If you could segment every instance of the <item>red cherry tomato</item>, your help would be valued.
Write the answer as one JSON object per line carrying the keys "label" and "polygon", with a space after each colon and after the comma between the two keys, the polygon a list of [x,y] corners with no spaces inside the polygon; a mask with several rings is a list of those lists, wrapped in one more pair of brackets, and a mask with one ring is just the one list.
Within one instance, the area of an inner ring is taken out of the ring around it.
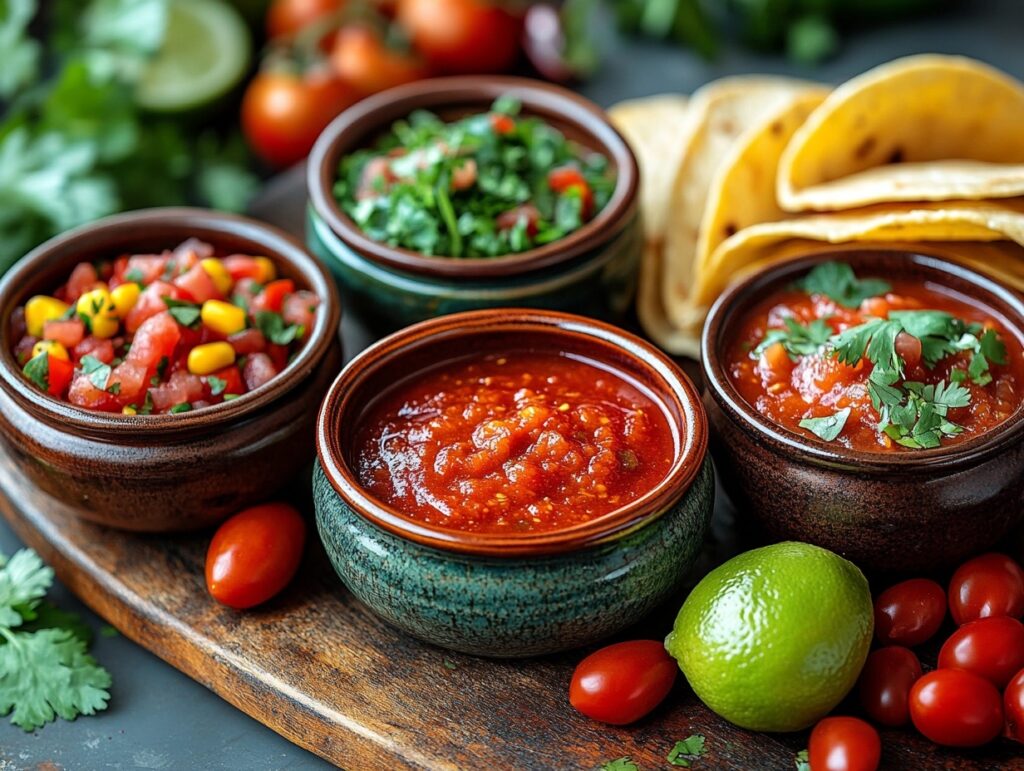
{"label": "red cherry tomato", "polygon": [[671,690],[679,669],[660,641],[639,640],[610,645],[591,654],[581,661],[574,672],[569,691],[569,703],[581,713],[595,720],[616,725],[624,725],[638,720],[653,710]]}
{"label": "red cherry tomato", "polygon": [[921,644],[933,636],[940,627],[946,613],[946,594],[941,585],[931,580],[919,578],[901,582],[888,588],[877,597],[874,604],[875,632],[878,639],[883,645],[899,645],[911,647]]}
{"label": "red cherry tomato", "polygon": [[989,553],[970,560],[957,569],[951,581],[949,589],[949,606],[954,620],[958,625],[980,618],[992,616],[1007,616],[1019,618],[1024,614],[1024,571],[1018,563],[1003,554]]}
{"label": "red cherry tomato", "polygon": [[345,4],[344,0],[274,0],[267,13],[266,20],[267,34],[269,38],[290,37],[317,21],[340,11]]}
{"label": "red cherry tomato", "polygon": [[909,695],[913,685],[922,675],[921,665],[916,655],[908,648],[897,646],[888,646],[873,651],[868,657],[859,679],[858,686],[861,705],[871,719],[886,726],[898,727],[909,723]]}
{"label": "red cherry tomato", "polygon": [[520,51],[522,19],[499,4],[481,0],[399,0],[396,18],[409,35],[415,48],[425,56],[428,63],[445,72],[475,74],[506,71],[516,62]]}
{"label": "red cherry tomato", "polygon": [[349,25],[340,30],[334,41],[331,59],[336,74],[363,94],[368,95],[423,78],[429,74],[425,65],[414,56],[389,48],[380,36],[370,28],[362,25]]}
{"label": "red cherry tomato", "polygon": [[938,668],[960,669],[970,671],[989,680],[999,688],[1006,686],[1015,673],[1024,666],[1024,624],[1013,618],[998,616],[969,621],[951,635],[942,647],[938,659]]}
{"label": "red cherry tomato", "polygon": [[1003,726],[1002,700],[998,691],[988,680],[965,670],[953,669],[939,669],[924,675],[913,686],[910,696],[910,713],[913,724],[922,734],[935,743],[948,746],[969,747],[984,745],[998,736]]}
{"label": "red cherry tomato", "polygon": [[1004,693],[1005,729],[1005,736],[1019,742],[1024,742],[1024,669],[1021,669],[1011,680]]}
{"label": "red cherry tomato", "polygon": [[307,155],[321,132],[334,117],[357,100],[359,95],[351,86],[330,74],[312,73],[302,76],[287,73],[265,72],[257,75],[249,84],[243,98],[241,110],[242,127],[247,140],[259,156],[273,166],[287,166],[300,160]]}
{"label": "red cherry tomato", "polygon": [[209,592],[218,602],[233,608],[242,609],[261,604],[277,594],[291,581],[299,566],[303,550],[306,528],[304,520],[295,508],[285,503],[268,503],[249,508],[235,515],[222,524],[211,541],[206,560],[206,581]]}
{"label": "red cherry tomato", "polygon": [[873,771],[878,768],[881,754],[881,742],[877,731],[865,721],[851,717],[830,717],[819,721],[812,731],[809,739],[808,752],[811,771]]}

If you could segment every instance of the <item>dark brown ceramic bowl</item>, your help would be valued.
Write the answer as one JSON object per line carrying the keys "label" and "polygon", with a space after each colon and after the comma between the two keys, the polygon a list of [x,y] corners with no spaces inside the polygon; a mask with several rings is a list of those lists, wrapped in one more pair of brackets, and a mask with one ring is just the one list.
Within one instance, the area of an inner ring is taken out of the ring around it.
{"label": "dark brown ceramic bowl", "polygon": [[794,433],[775,424],[753,409],[733,387],[722,362],[724,353],[747,309],[755,302],[792,282],[820,262],[838,260],[850,263],[859,274],[924,280],[982,302],[1024,345],[1024,306],[1019,297],[986,277],[946,259],[914,251],[857,248],[821,252],[771,266],[728,288],[711,309],[702,337],[703,370],[708,385],[704,400],[714,431],[713,452],[726,489],[741,512],[750,511],[772,537],[810,542],[831,549],[867,569],[890,572],[923,571],[950,564],[993,545],[1024,517],[1024,408],[987,433],[948,447],[892,453],[858,452]]}
{"label": "dark brown ceramic bowl", "polygon": [[[24,257],[0,282],[0,436],[21,473],[46,492],[74,508],[84,518],[117,528],[152,532],[194,529],[217,523],[240,508],[269,497],[312,459],[315,417],[321,400],[343,361],[338,333],[341,311],[337,291],[326,271],[289,235],[254,220],[199,209],[175,208],[145,210],[103,219],[50,240]],[[323,301],[309,338],[291,364],[270,383],[231,402],[182,414],[129,416],[86,410],[47,396],[25,380],[11,352],[11,312],[34,294],[48,293],[65,279],[76,262],[172,248],[192,235],[212,243],[220,253],[245,253],[267,256],[275,262],[280,274],[315,292]]]}

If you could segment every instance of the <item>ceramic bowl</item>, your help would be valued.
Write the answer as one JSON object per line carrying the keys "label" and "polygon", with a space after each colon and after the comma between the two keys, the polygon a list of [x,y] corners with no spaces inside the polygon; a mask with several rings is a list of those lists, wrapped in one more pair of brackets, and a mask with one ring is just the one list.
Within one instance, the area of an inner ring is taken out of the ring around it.
{"label": "ceramic bowl", "polygon": [[1024,342],[1024,304],[1016,295],[989,279],[940,256],[890,249],[872,250],[858,249],[831,250],[768,267],[727,290],[713,306],[704,329],[702,343],[703,369],[707,384],[705,403],[714,431],[714,454],[724,485],[741,512],[750,512],[772,537],[810,542],[831,549],[867,569],[888,572],[918,572],[952,564],[994,544],[1024,517],[1024,409],[999,426],[973,439],[938,449],[888,453],[854,451],[785,430],[758,413],[736,392],[724,368],[723,354],[746,310],[756,301],[796,280],[816,264],[830,260],[847,261],[859,274],[909,278],[936,283],[981,302],[997,313],[1009,332]]}
{"label": "ceramic bowl", "polygon": [[[534,80],[504,77],[463,77],[428,80],[396,88],[364,100],[340,115],[322,134],[311,153],[308,168],[309,205],[306,237],[310,249],[328,265],[337,278],[347,305],[378,329],[391,329],[452,312],[507,306],[525,306],[564,310],[605,318],[623,314],[633,297],[642,239],[637,202],[638,170],[632,151],[597,106],[564,89]],[[370,240],[340,208],[332,193],[342,157],[369,144],[395,121],[418,109],[432,110],[447,120],[486,110],[503,93],[520,98],[525,113],[539,116],[582,144],[607,156],[618,181],[609,203],[591,222],[559,241],[519,254],[487,259],[457,259],[427,256]]]}
{"label": "ceramic bowl", "polygon": [[[516,658],[583,646],[634,623],[677,588],[696,556],[711,515],[714,491],[712,468],[706,457],[707,427],[699,396],[691,381],[670,361],[645,342],[605,324],[566,314],[526,310],[492,310],[457,314],[418,324],[379,342],[351,362],[333,384],[319,416],[317,435],[318,464],[314,473],[314,496],[318,527],[329,557],[345,585],[378,615],[412,635],[441,646],[478,655]],[[469,533],[421,523],[371,497],[360,485],[352,465],[353,437],[361,415],[375,395],[400,378],[413,378],[426,367],[453,360],[482,347],[569,352],[587,356],[644,383],[663,408],[675,435],[675,456],[668,474],[655,488],[635,502],[588,523],[552,532],[515,535]]]}
{"label": "ceramic bowl", "polygon": [[[137,531],[163,531],[195,529],[216,523],[240,508],[269,497],[312,459],[315,416],[321,399],[343,363],[339,338],[340,300],[328,273],[293,239],[278,230],[249,219],[196,209],[150,209],[100,220],[50,240],[26,256],[0,280],[0,437],[20,472],[41,489],[75,509],[82,517],[105,525]],[[63,281],[77,262],[170,248],[192,236],[211,242],[220,252],[264,255],[274,260],[280,273],[323,298],[309,339],[290,365],[270,383],[233,401],[185,414],[128,416],[81,409],[43,394],[24,378],[11,352],[11,312],[33,294],[47,293]]]}

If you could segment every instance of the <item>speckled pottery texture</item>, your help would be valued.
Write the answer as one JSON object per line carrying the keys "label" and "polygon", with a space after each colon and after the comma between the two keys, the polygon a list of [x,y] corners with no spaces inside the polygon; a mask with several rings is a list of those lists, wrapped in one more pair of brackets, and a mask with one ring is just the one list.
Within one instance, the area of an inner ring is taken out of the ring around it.
{"label": "speckled pottery texture", "polygon": [[992,546],[1024,518],[1024,419],[1021,409],[1000,426],[978,437],[946,448],[898,453],[856,452],[782,429],[752,409],[730,384],[719,356],[723,342],[731,339],[733,325],[750,302],[792,282],[819,262],[835,259],[848,261],[860,275],[898,276],[933,281],[981,301],[1005,317],[1009,331],[1020,339],[1024,329],[1024,306],[1018,297],[987,278],[939,257],[894,250],[851,248],[816,254],[766,269],[728,291],[711,311],[703,336],[704,375],[708,386],[703,400],[713,429],[711,446],[725,489],[740,511],[754,516],[772,538],[810,542],[835,551],[867,570],[896,573],[924,572],[948,566]]}
{"label": "speckled pottery texture", "polygon": [[503,559],[464,555],[431,548],[397,537],[377,527],[345,505],[317,463],[314,472],[313,489],[318,529],[328,555],[341,579],[354,595],[382,617],[408,634],[440,646],[472,654],[496,657],[528,657],[589,645],[634,623],[677,590],[696,557],[710,521],[714,494],[713,471],[708,457],[688,491],[661,516],[611,542],[574,552],[547,557]]}
{"label": "speckled pottery texture", "polygon": [[360,255],[345,244],[310,207],[307,218],[307,246],[328,267],[338,283],[345,304],[378,329],[389,330],[438,316],[467,310],[513,306],[569,311],[603,319],[617,319],[625,313],[635,293],[637,273],[642,245],[642,229],[638,215],[609,243],[570,262],[528,275],[491,280],[471,280],[436,278],[387,269]]}

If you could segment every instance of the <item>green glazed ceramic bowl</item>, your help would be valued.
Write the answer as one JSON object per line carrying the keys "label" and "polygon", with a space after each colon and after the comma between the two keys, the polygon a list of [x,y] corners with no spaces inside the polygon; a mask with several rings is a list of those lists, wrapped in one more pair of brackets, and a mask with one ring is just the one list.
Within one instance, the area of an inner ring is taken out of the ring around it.
{"label": "green glazed ceramic bowl", "polygon": [[[320,136],[311,154],[308,169],[309,206],[307,224],[307,245],[332,270],[348,306],[378,329],[393,329],[440,315],[475,309],[515,306],[567,310],[600,318],[614,318],[623,314],[632,300],[642,245],[642,232],[637,203],[638,166],[630,148],[597,106],[564,89],[531,80],[501,77],[431,79],[396,88],[365,100],[341,114]],[[488,109],[495,97],[511,93],[522,101],[524,112],[540,116],[574,140],[607,156],[618,181],[610,201],[590,223],[563,239],[523,253],[487,259],[459,259],[429,256],[371,241],[339,207],[332,193],[341,157],[368,144],[395,121],[418,109],[429,109],[448,119]]]}
{"label": "green glazed ceramic bowl", "polygon": [[[633,624],[679,588],[702,543],[713,508],[713,473],[707,455],[707,423],[696,387],[672,362],[642,340],[605,324],[566,314],[518,309],[457,314],[422,323],[384,339],[351,362],[334,383],[319,414],[317,437],[318,458],[313,485],[318,528],[329,558],[348,589],[381,617],[413,636],[447,648],[484,656],[520,657],[544,654],[587,645]],[[587,356],[644,385],[664,410],[674,434],[674,461],[664,480],[637,501],[590,522],[553,532],[504,535],[469,533],[421,523],[371,497],[359,484],[350,457],[353,436],[367,405],[391,383],[479,348],[523,347]]]}

